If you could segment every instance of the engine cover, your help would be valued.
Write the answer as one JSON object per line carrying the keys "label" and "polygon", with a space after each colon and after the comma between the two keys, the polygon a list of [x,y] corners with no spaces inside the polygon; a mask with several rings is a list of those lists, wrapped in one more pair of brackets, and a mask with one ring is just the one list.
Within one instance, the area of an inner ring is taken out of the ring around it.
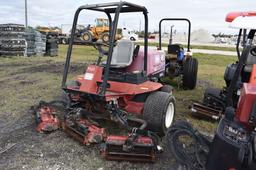
{"label": "engine cover", "polygon": [[245,83],[244,82],[243,87],[241,90],[241,95],[238,103],[238,107],[236,113],[236,119],[243,124],[248,127],[252,127],[251,128],[255,127],[256,123],[256,115],[255,111],[256,97],[256,85],[249,83]]}
{"label": "engine cover", "polygon": [[206,168],[208,170],[247,170],[249,166],[243,166],[245,165],[246,157],[252,157],[251,152],[248,153],[249,148],[250,144],[250,137],[243,127],[239,124],[236,122],[229,121],[226,119],[222,119],[220,122],[211,147],[209,155],[207,159]]}

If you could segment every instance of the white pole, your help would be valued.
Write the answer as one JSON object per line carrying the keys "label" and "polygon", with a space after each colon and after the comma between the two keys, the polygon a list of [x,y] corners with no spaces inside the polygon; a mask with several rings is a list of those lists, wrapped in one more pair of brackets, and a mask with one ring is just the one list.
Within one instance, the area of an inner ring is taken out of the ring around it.
{"label": "white pole", "polygon": [[27,9],[27,0],[25,0],[25,27],[28,27],[28,22]]}

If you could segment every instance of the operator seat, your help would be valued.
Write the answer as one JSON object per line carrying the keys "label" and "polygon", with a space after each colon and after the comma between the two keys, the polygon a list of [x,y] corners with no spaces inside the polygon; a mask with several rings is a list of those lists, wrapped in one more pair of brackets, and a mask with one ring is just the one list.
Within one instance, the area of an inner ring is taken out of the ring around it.
{"label": "operator seat", "polygon": [[110,67],[113,68],[124,68],[130,65],[132,65],[131,64],[133,60],[135,46],[133,42],[131,40],[127,39],[122,39],[117,43],[116,47],[114,47],[112,56],[111,63]]}
{"label": "operator seat", "polygon": [[181,45],[179,44],[170,44],[172,45],[168,45],[168,54],[172,54],[177,56],[180,52],[181,50]]}

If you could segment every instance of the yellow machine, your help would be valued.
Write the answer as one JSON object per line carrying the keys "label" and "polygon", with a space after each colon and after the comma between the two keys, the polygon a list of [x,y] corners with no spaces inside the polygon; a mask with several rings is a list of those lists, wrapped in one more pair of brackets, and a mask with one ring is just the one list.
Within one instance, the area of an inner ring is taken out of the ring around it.
{"label": "yellow machine", "polygon": [[[109,23],[108,19],[100,18],[98,18],[94,21],[96,22],[96,26],[92,26],[92,27],[89,25],[86,30],[82,33],[82,37],[83,41],[88,42],[96,41],[100,39],[105,43],[109,41]],[[116,36],[116,40],[121,39],[122,37],[122,29],[118,29],[117,32]]]}
{"label": "yellow machine", "polygon": [[53,33],[60,34],[61,33],[61,29],[55,28],[45,27],[41,27],[41,26],[37,28],[38,31],[42,33]]}

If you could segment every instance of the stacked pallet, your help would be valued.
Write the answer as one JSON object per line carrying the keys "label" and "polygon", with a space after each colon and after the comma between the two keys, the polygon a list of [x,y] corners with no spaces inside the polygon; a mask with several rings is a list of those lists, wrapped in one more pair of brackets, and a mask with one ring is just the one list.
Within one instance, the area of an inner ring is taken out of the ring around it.
{"label": "stacked pallet", "polygon": [[57,38],[52,36],[49,34],[44,34],[39,32],[32,28],[25,28],[24,25],[14,24],[0,24],[0,55],[5,56],[45,56],[43,55],[50,56],[57,56],[58,54],[58,49]]}
{"label": "stacked pallet", "polygon": [[43,56],[45,54],[46,48],[46,36],[35,30],[30,28],[28,28],[27,30],[26,28],[25,38],[27,42],[27,53],[26,51],[27,56]]}
{"label": "stacked pallet", "polygon": [[25,28],[23,25],[15,24],[0,24],[0,55],[6,55],[11,56],[15,55],[22,56],[26,55],[26,47],[25,32]]}

